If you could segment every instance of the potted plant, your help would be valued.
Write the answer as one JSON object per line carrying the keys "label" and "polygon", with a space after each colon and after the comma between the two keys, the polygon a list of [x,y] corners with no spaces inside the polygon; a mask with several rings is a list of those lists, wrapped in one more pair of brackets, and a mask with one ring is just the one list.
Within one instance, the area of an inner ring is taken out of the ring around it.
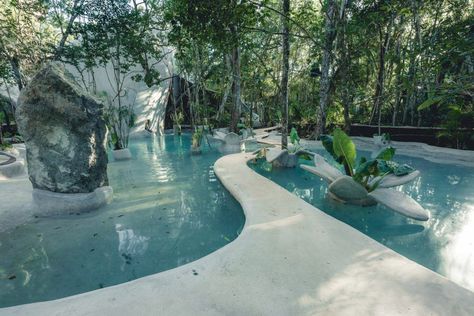
{"label": "potted plant", "polygon": [[389,145],[390,143],[390,135],[387,133],[384,133],[380,134],[375,134],[373,135],[374,143],[377,146],[384,147]]}
{"label": "potted plant", "polygon": [[290,134],[290,139],[291,145],[287,148],[280,149],[276,147],[270,148],[264,148],[257,154],[257,158],[264,157],[266,158],[266,161],[276,167],[283,167],[292,168],[296,166],[300,157],[304,159],[310,160],[312,153],[311,153],[304,149],[304,147],[300,145],[300,137],[299,137],[296,129],[292,127]]}
{"label": "potted plant", "polygon": [[114,160],[127,160],[132,158],[131,153],[128,147],[130,129],[135,125],[135,115],[132,105],[121,105],[117,106],[109,102],[105,112],[105,118],[109,133],[109,145],[113,151]]}
{"label": "potted plant", "polygon": [[178,136],[182,134],[182,126],[181,126],[184,121],[184,116],[182,112],[176,112],[172,114],[173,126],[174,135],[178,135]]}

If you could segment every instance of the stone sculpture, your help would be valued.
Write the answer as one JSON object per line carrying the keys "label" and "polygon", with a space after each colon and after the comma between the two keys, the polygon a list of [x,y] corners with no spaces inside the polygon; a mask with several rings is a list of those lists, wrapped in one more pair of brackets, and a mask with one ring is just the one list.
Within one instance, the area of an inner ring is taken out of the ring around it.
{"label": "stone sculpture", "polygon": [[39,213],[54,214],[68,212],[76,212],[99,207],[111,199],[111,189],[108,185],[107,170],[106,135],[106,127],[103,117],[103,105],[93,97],[89,95],[75,82],[73,77],[60,64],[50,63],[40,70],[27,87],[23,89],[18,100],[17,115],[18,127],[25,141],[29,177],[34,189],[33,195]]}

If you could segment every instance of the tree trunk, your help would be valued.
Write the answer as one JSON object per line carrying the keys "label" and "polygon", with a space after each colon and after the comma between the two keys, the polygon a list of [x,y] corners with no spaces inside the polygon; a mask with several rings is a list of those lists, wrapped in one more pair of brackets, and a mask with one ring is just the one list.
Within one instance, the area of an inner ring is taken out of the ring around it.
{"label": "tree trunk", "polygon": [[238,132],[237,126],[239,122],[242,109],[241,96],[241,83],[240,60],[240,49],[237,45],[233,50],[232,55],[233,82],[232,88],[233,102],[233,107],[231,123],[230,130],[233,132]]}
{"label": "tree trunk", "polygon": [[282,149],[288,148],[288,88],[289,66],[289,56],[290,52],[289,33],[289,22],[288,17],[290,13],[290,0],[282,0],[282,14],[281,18],[282,22],[282,67],[281,90],[281,98],[282,104],[281,108],[282,114],[282,134],[281,143]]}
{"label": "tree trunk", "polygon": [[335,9],[336,5],[335,0],[328,0],[327,8],[325,16],[325,32],[321,68],[320,91],[320,98],[319,102],[320,108],[320,112],[316,134],[317,138],[326,132],[326,111],[329,100],[329,95],[330,81],[329,72],[331,61],[332,49],[335,32]]}
{"label": "tree trunk", "polygon": [[377,79],[376,88],[374,98],[374,103],[370,121],[369,124],[372,124],[376,113],[378,116],[378,133],[380,136],[381,115],[382,109],[384,88],[385,74],[385,55],[388,49],[390,28],[387,29],[385,35],[383,35],[382,30],[382,26],[380,26],[379,31],[380,42],[379,55],[379,63]]}
{"label": "tree trunk", "polygon": [[341,44],[340,45],[342,48],[341,52],[341,56],[340,77],[343,78],[343,82],[341,82],[341,95],[343,108],[344,122],[344,130],[349,136],[350,132],[351,126],[350,110],[352,105],[353,97],[351,93],[352,89],[351,66],[351,53],[350,40],[346,33],[347,22],[346,18],[345,9],[347,5],[347,0],[344,0],[340,9],[340,13],[339,17],[342,25],[341,32],[340,36],[339,36]]}
{"label": "tree trunk", "polygon": [[224,92],[219,109],[217,113],[217,120],[224,112],[226,103],[231,89],[233,84],[233,73],[231,63],[231,56],[230,56],[226,54],[224,57],[224,62],[226,66],[225,70],[227,70],[225,74],[222,75],[227,76],[228,76],[228,81],[224,83]]}
{"label": "tree trunk", "polygon": [[419,54],[419,50],[421,47],[421,34],[419,16],[418,4],[418,0],[412,0],[413,20],[413,28],[415,32],[412,45],[412,49],[410,61],[409,79],[408,79],[412,86],[408,100],[408,105],[410,112],[410,125],[414,127],[415,117],[415,108],[417,97],[418,81],[416,76],[418,67],[417,62],[417,54]]}
{"label": "tree trunk", "polygon": [[396,80],[395,87],[396,91],[395,102],[393,111],[392,116],[392,126],[396,126],[397,124],[397,120],[398,110],[400,106],[400,103],[402,95],[401,93],[402,89],[401,87],[402,83],[402,71],[404,63],[404,57],[405,53],[401,54],[401,41],[399,37],[398,39],[396,48],[397,64],[395,72]]}
{"label": "tree trunk", "polygon": [[66,29],[62,35],[61,39],[56,49],[54,56],[54,60],[59,60],[61,56],[68,37],[71,33],[73,24],[75,20],[79,15],[80,9],[82,7],[84,0],[74,0],[70,18],[66,27]]}
{"label": "tree trunk", "polygon": [[21,67],[19,61],[17,57],[13,57],[10,61],[10,66],[11,64],[13,74],[15,78],[15,80],[20,91],[25,87],[24,80],[23,82],[23,77],[21,71]]}

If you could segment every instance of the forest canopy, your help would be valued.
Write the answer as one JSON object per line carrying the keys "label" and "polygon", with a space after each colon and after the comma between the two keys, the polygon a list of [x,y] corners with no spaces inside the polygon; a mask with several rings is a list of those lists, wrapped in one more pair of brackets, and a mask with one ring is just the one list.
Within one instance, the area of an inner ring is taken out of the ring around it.
{"label": "forest canopy", "polygon": [[[257,113],[262,123],[270,125],[283,123],[284,129],[293,126],[306,136],[316,138],[339,125],[349,132],[353,124],[426,127],[440,127],[438,137],[448,139],[454,147],[472,146],[474,121],[474,2],[469,0],[378,0],[158,0],[0,0],[0,76],[4,85],[13,84],[21,90],[42,64],[51,60],[57,60],[76,67],[81,72],[119,60],[121,73],[139,64],[143,72],[135,76],[135,80],[142,80],[150,87],[165,79],[160,77],[155,67],[170,47],[174,56],[177,74],[193,83],[197,97],[192,99],[193,123],[211,122],[215,126],[229,126],[235,130],[241,118]],[[221,100],[217,108],[208,105],[208,90],[216,93]]]}

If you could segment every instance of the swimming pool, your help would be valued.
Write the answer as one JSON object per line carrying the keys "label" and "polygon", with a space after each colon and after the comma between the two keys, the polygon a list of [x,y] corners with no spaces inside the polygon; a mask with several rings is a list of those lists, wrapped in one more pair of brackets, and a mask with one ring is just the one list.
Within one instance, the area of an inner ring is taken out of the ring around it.
{"label": "swimming pool", "polygon": [[[327,184],[318,177],[299,168],[269,170],[267,164],[263,162],[256,164],[249,163],[250,167],[321,210],[353,227],[395,251],[469,289],[474,291],[474,170],[470,167],[435,163],[420,159],[396,154],[395,161],[407,163],[421,171],[421,176],[414,181],[399,188],[416,200],[432,213],[428,222],[421,222],[407,218],[390,210],[383,206],[363,207],[339,204],[331,199],[326,198]],[[323,150],[313,149],[317,153],[327,156]],[[370,153],[361,152],[363,156],[370,157]],[[300,163],[306,163],[300,159]]]}
{"label": "swimming pool", "polygon": [[108,168],[110,185],[114,188],[114,201],[102,209],[86,214],[54,218],[37,218],[32,222],[0,234],[0,307],[55,299],[118,284],[183,265],[206,255],[225,245],[237,237],[244,225],[245,219],[242,209],[236,200],[227,192],[214,175],[213,164],[221,155],[218,151],[204,146],[202,155],[191,155],[190,150],[191,138],[188,134],[180,137],[168,135],[151,139],[133,141],[129,144],[134,160],[115,162],[111,159]]}

